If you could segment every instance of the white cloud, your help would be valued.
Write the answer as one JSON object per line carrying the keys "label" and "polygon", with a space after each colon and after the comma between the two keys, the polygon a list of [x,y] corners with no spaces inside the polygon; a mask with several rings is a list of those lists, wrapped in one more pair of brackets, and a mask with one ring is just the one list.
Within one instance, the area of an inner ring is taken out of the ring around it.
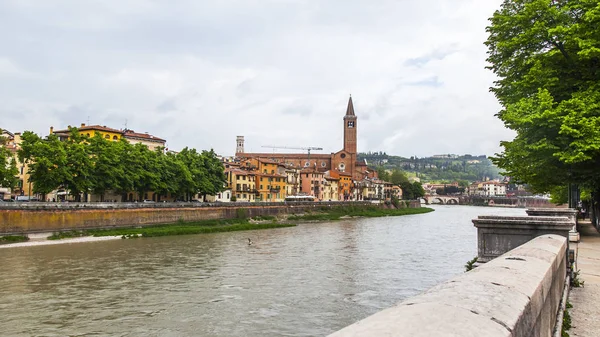
{"label": "white cloud", "polygon": [[500,4],[500,0],[345,1],[289,0],[251,1],[233,0],[213,2],[125,0],[116,5],[103,1],[62,0],[51,3],[35,1],[7,1],[0,3],[0,100],[1,127],[15,131],[32,130],[46,135],[49,126],[62,127],[87,122],[121,128],[127,123],[129,128],[166,138],[170,148],[195,147],[201,149],[214,148],[219,154],[230,155],[235,150],[235,135],[245,135],[247,151],[270,151],[261,145],[322,146],[327,153],[340,150],[342,138],[342,118],[345,112],[348,94],[352,93],[359,122],[359,151],[381,151],[404,156],[449,153],[491,154],[499,150],[499,141],[513,136],[494,115],[500,108],[488,89],[495,77],[485,68],[486,50],[484,44],[487,19]]}

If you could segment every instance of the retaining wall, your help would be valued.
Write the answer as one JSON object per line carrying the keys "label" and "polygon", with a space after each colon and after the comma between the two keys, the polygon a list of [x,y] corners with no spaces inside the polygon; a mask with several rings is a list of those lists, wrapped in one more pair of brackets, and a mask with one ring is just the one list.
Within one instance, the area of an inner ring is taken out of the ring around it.
{"label": "retaining wall", "polygon": [[435,287],[420,295],[410,298],[391,308],[382,311],[330,335],[330,337],[421,336],[551,336],[555,326],[556,318],[565,285],[567,238],[557,235],[542,235],[471,271]]}
{"label": "retaining wall", "polygon": [[13,203],[0,207],[0,234],[47,232],[65,230],[137,226],[167,223],[174,223],[180,220],[191,221],[218,219],[232,219],[242,215],[250,217],[270,215],[295,214],[317,209],[323,207],[338,207],[352,205],[375,205],[369,202],[320,202],[318,203],[266,203],[258,205],[254,203],[220,204],[192,204],[162,203],[152,204],[118,203]]}

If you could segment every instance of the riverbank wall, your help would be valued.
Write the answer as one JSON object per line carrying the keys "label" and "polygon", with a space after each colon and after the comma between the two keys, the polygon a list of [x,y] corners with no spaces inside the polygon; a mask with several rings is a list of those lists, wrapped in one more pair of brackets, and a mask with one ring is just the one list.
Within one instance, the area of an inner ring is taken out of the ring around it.
{"label": "riverbank wall", "polygon": [[[274,216],[303,213],[328,208],[351,206],[373,206],[384,207],[386,204],[376,204],[369,202],[299,202],[293,203],[217,203],[213,204],[197,203],[50,203],[10,203],[0,204],[0,235],[46,232],[85,229],[127,227],[170,223],[220,219],[230,219],[263,216]],[[410,203],[408,207],[417,207],[419,203]]]}

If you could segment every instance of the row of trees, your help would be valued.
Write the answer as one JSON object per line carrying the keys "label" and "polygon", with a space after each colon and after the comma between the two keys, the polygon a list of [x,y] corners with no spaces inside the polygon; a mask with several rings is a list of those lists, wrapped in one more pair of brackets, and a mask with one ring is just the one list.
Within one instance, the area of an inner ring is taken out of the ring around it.
{"label": "row of trees", "polygon": [[0,186],[3,187],[13,188],[17,185],[18,179],[16,178],[18,171],[15,158],[6,146],[7,140],[5,137],[0,137]]}
{"label": "row of trees", "polygon": [[33,184],[33,193],[44,195],[56,189],[64,189],[79,201],[81,194],[88,193],[99,195],[103,201],[104,194],[110,191],[121,195],[136,191],[140,199],[148,192],[154,192],[163,195],[169,194],[178,199],[190,200],[194,194],[213,195],[223,190],[225,181],[223,165],[212,150],[199,153],[194,149],[185,148],[179,153],[164,153],[161,148],[151,152],[144,144],[131,144],[124,139],[114,142],[104,139],[100,134],[90,137],[79,134],[77,128],[71,128],[69,140],[61,141],[54,133],[44,139],[29,131],[23,133],[21,148],[18,152],[19,160],[29,165],[30,180]]}
{"label": "row of trees", "polygon": [[582,189],[598,215],[600,199],[600,31],[600,7],[597,0],[504,0],[499,10],[495,12],[487,29],[489,36],[487,40],[489,69],[499,78],[491,89],[503,107],[498,116],[508,128],[517,132],[514,140],[501,142],[505,150],[492,160],[517,182],[526,183],[534,192],[549,192],[566,189],[571,185],[577,185]]}

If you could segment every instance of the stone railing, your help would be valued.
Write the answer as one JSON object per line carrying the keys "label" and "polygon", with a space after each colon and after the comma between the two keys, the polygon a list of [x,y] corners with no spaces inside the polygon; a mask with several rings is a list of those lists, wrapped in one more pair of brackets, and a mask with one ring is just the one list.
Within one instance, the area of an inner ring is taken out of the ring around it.
{"label": "stone railing", "polygon": [[428,336],[551,336],[555,330],[560,328],[556,323],[564,288],[567,264],[566,259],[568,241],[563,235],[542,235],[471,271],[435,287],[420,295],[410,298],[395,306],[375,314],[330,335],[332,337]]}
{"label": "stone railing", "polygon": [[569,233],[569,242],[579,242],[580,238],[577,227],[577,219],[578,211],[574,209],[566,208],[533,208],[526,211],[529,216],[544,216],[563,217],[567,217],[572,225],[572,227]]}
{"label": "stone railing", "polygon": [[568,217],[532,216],[516,216],[512,217],[502,216],[480,216],[472,221],[477,228],[478,246],[478,262],[483,263],[487,262],[529,241],[538,236],[545,234],[556,234],[564,237],[568,239],[572,225],[571,221]]}

